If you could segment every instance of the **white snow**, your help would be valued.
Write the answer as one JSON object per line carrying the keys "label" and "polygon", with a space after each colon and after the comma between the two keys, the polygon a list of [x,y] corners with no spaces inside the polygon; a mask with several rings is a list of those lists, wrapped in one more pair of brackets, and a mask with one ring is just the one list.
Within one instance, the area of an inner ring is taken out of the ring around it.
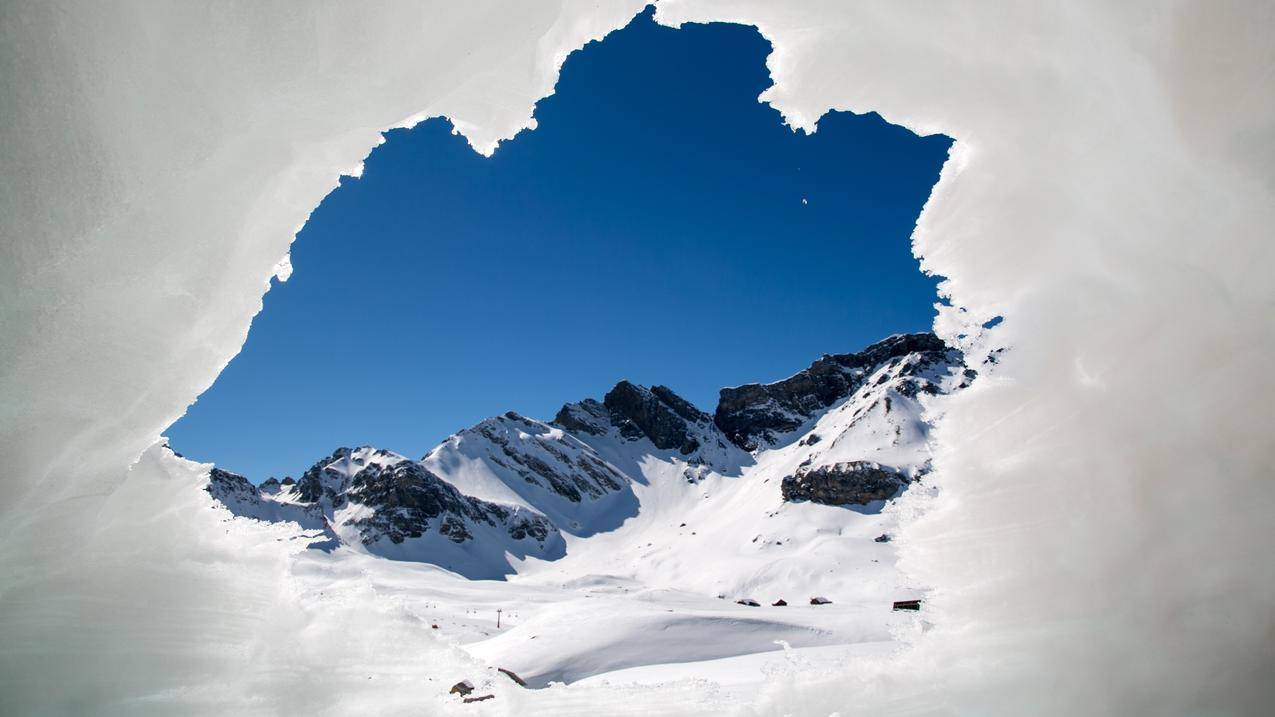
{"label": "white snow", "polygon": [[[329,540],[313,544],[331,555],[302,555],[301,562],[321,569],[307,589],[318,594],[356,572],[379,590],[409,599],[421,620],[490,668],[510,668],[534,688],[648,667],[645,679],[669,673],[658,666],[677,665],[680,678],[711,679],[729,665],[744,665],[755,679],[733,678],[734,694],[756,696],[767,680],[757,668],[767,662],[743,658],[788,647],[895,648],[894,633],[913,618],[891,614],[892,602],[924,594],[898,574],[894,547],[875,538],[897,531],[897,516],[883,502],[841,507],[783,501],[779,484],[802,464],[825,465],[848,459],[887,459],[904,474],[920,476],[929,456],[921,404],[928,394],[900,392],[919,378],[934,382],[941,399],[963,379],[959,356],[950,352],[949,359],[901,377],[901,370],[921,358],[917,353],[858,375],[867,382],[844,400],[816,414],[805,427],[778,441],[783,447],[748,454],[728,444],[711,422],[691,425],[701,445],[688,455],[624,435],[597,402],[567,407],[587,427],[575,436],[556,425],[510,414],[485,420],[448,438],[420,463],[467,494],[550,516],[566,533],[566,551],[524,552],[498,528],[466,522],[475,538],[458,546],[432,530],[402,542],[361,542],[356,520],[374,515],[370,506],[324,498],[306,513],[298,532],[313,531],[312,512],[322,510]],[[366,466],[400,464],[408,458],[365,446],[337,452],[308,471],[339,495]],[[232,510],[256,519],[271,505],[300,511],[299,483],[251,500],[232,493]],[[563,490],[581,489],[573,502],[546,482],[545,471],[527,471],[534,461],[564,481]],[[427,564],[414,567],[373,557]],[[575,467],[586,463],[597,467],[589,474]]]}
{"label": "white snow", "polygon": [[[429,453],[421,463],[446,479],[465,494],[491,501],[522,506],[543,513],[566,532],[576,535],[588,535],[598,531],[614,529],[637,510],[637,503],[624,475],[601,459],[586,445],[553,425],[523,417],[502,416],[484,421],[449,438]],[[579,500],[573,501],[554,491],[552,487],[530,482],[516,472],[518,465],[492,440],[491,435],[512,446],[523,455],[539,461],[566,475],[577,476],[585,486],[596,483],[595,478],[577,467],[582,461],[591,461],[597,472],[615,481],[618,489],[612,491],[601,485],[594,490],[603,491],[599,496],[579,488]]]}
{"label": "white snow", "polygon": [[[754,24],[776,47],[767,64],[776,84],[762,95],[794,126],[811,129],[826,110],[880,111],[888,121],[957,140],[913,239],[923,268],[946,278],[937,330],[973,355],[1008,344],[997,371],[948,404],[933,434],[935,496],[911,491],[898,507],[900,564],[911,581],[935,588],[925,606],[930,628],[907,633],[908,650],[799,674],[770,674],[767,693],[753,698],[703,682],[640,686],[591,682],[530,692],[495,681],[482,662],[430,629],[421,603],[328,556],[314,559],[275,525],[230,529],[202,491],[199,467],[147,449],[236,353],[295,232],[342,172],[353,173],[386,128],[444,114],[484,153],[525,125],[567,53],[627,21],[639,4],[594,2],[423,5],[165,4],[138,2],[7,3],[0,11],[0,164],[8,180],[0,191],[0,451],[6,466],[0,524],[0,712],[130,714],[598,714],[784,714],[1262,714],[1272,699],[1275,564],[1268,557],[1275,492],[1273,257],[1275,10],[1269,2],[839,3],[673,0],[659,4],[661,22],[722,20]],[[498,699],[464,707],[442,695],[466,674]],[[986,336],[975,328],[996,315],[1006,319]]]}
{"label": "white snow", "polygon": [[[769,680],[758,653],[837,646],[845,651],[897,649],[895,635],[916,620],[891,613],[892,601],[924,595],[897,572],[895,547],[875,538],[897,532],[897,516],[884,501],[838,507],[782,500],[780,483],[801,465],[823,466],[845,459],[891,459],[891,467],[922,480],[929,455],[921,401],[941,400],[964,379],[959,355],[949,351],[947,360],[901,375],[921,354],[890,360],[857,375],[865,384],[771,447],[748,454],[730,444],[705,415],[687,423],[700,445],[685,455],[618,428],[603,405],[589,400],[563,409],[581,423],[574,431],[511,413],[483,421],[448,438],[418,464],[470,496],[505,502],[507,510],[544,513],[560,525],[566,540],[554,533],[542,548],[508,535],[503,524],[490,525],[456,514],[472,537],[457,544],[440,533],[441,515],[410,537],[393,542],[378,530],[369,541],[359,522],[393,508],[360,503],[364,472],[412,464],[407,457],[370,447],[339,449],[307,470],[297,483],[258,491],[242,478],[214,473],[209,492],[240,518],[225,525],[232,533],[245,523],[250,536],[260,529],[257,520],[294,520],[294,533],[279,538],[311,549],[295,557],[294,580],[307,594],[324,595],[354,579],[402,600],[406,610],[438,636],[481,662],[479,670],[512,669],[533,689],[620,672],[618,679],[654,679],[676,664],[679,679],[713,679],[730,666],[743,667],[751,678],[733,677],[731,695],[756,697]],[[934,383],[937,397],[912,389],[919,379]],[[806,661],[835,653],[810,651]],[[317,502],[304,495],[325,490]],[[917,482],[909,490],[931,490]]]}

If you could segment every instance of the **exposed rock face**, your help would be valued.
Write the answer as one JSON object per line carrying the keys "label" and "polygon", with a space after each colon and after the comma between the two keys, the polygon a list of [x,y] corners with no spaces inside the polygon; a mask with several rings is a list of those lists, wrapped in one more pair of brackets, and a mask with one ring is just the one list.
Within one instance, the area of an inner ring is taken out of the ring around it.
{"label": "exposed rock face", "polygon": [[295,522],[304,528],[313,529],[323,527],[323,518],[321,511],[315,506],[292,504],[281,504],[264,497],[278,492],[269,490],[263,491],[242,476],[214,467],[210,472],[209,485],[205,488],[209,494],[236,515],[270,522],[285,521]]}
{"label": "exposed rock face", "polygon": [[372,514],[352,522],[359,529],[365,544],[371,544],[384,537],[397,544],[409,538],[421,538],[436,522],[438,532],[454,543],[463,543],[473,537],[466,523],[482,523],[495,527],[504,527],[511,538],[521,540],[529,537],[540,543],[557,530],[545,519],[523,509],[495,504],[464,495],[416,461],[402,461],[391,465],[371,464],[353,476],[348,497],[351,501],[373,509]]}
{"label": "exposed rock face", "polygon": [[784,477],[781,484],[781,493],[785,501],[809,501],[831,506],[848,505],[864,505],[877,500],[886,500],[895,496],[909,481],[895,469],[868,461],[852,461],[825,466],[799,468],[793,476]]}
{"label": "exposed rock face", "polygon": [[611,422],[611,412],[601,403],[592,398],[575,403],[565,404],[558,412],[553,420],[554,424],[559,426],[574,434],[605,435]]}
{"label": "exposed rock face", "polygon": [[598,457],[582,443],[568,436],[551,432],[547,424],[510,412],[499,418],[487,420],[458,436],[471,432],[483,437],[500,451],[489,458],[498,465],[514,471],[528,483],[540,486],[576,503],[587,497],[597,498],[611,492],[619,491],[629,480]]}
{"label": "exposed rock face", "polygon": [[369,552],[395,558],[435,563],[474,578],[497,578],[510,571],[506,554],[553,559],[562,555],[563,541],[553,521],[524,506],[492,502],[468,495],[430,470],[426,465],[378,448],[341,448],[312,466],[300,480],[290,485],[286,480],[259,489],[242,477],[215,468],[210,475],[209,492],[235,514],[273,522],[293,522],[308,530],[319,529],[329,536],[324,549],[360,543]]}
{"label": "exposed rock face", "polygon": [[727,439],[717,427],[711,415],[699,409],[664,386],[643,387],[627,381],[620,381],[607,393],[602,402],[591,399],[564,405],[552,423],[587,441],[616,434],[624,441],[648,440],[656,449],[677,451],[691,467],[686,477],[691,482],[698,480],[694,466],[709,464],[721,470],[733,470],[750,458]]}
{"label": "exposed rock face", "polygon": [[252,503],[260,501],[259,489],[243,476],[214,467],[210,473],[210,482],[206,489],[213,496],[224,503],[231,501]]}
{"label": "exposed rock face", "polygon": [[645,436],[659,449],[676,449],[685,455],[692,454],[701,444],[691,431],[687,423],[710,423],[712,419],[664,386],[655,386],[649,389],[638,386],[627,381],[620,381],[604,398],[603,405],[611,412],[613,424],[620,428],[621,434],[629,438],[640,438]]}
{"label": "exposed rock face", "polygon": [[[485,420],[450,437],[421,459],[422,465],[455,485],[461,492],[498,503],[522,504],[541,514],[567,533],[582,536],[613,529],[637,512],[637,500],[632,491],[631,479],[581,438],[598,438],[611,445],[619,433],[611,426],[609,412],[595,401],[564,408],[565,415],[579,427],[574,433],[562,426],[538,421],[512,412]],[[601,417],[588,411],[596,409]]]}
{"label": "exposed rock face", "polygon": [[333,468],[334,463],[350,460],[354,453],[352,449],[345,447],[339,447],[330,456],[320,460],[311,466],[296,483],[294,490],[299,502],[316,503],[326,499],[332,507],[339,507],[344,503],[343,494],[348,487],[348,475]]}
{"label": "exposed rock face", "polygon": [[[823,356],[806,369],[786,379],[768,384],[752,384],[722,389],[714,420],[723,433],[733,442],[746,450],[773,445],[779,435],[795,430],[817,413],[855,392],[878,365],[916,353],[922,354],[922,360],[914,365],[920,369],[932,362],[950,360],[948,347],[932,332],[892,336],[857,353]],[[917,381],[913,391],[924,390],[928,382]]]}
{"label": "exposed rock face", "polygon": [[[653,476],[695,484],[717,477],[743,476],[754,466],[771,492],[777,482],[784,501],[850,506],[890,499],[928,469],[928,430],[923,395],[955,391],[971,379],[959,354],[930,333],[894,336],[857,353],[822,357],[809,368],[783,381],[724,389],[715,415],[706,414],[666,387],[619,382],[601,399],[565,404],[551,423],[509,412],[453,434],[418,461],[373,447],[340,448],[310,467],[299,479],[268,480],[259,489],[241,476],[214,468],[207,491],[236,514],[263,520],[295,522],[307,530],[323,530],[331,547],[346,545],[394,559],[427,561],[472,577],[493,578],[512,573],[509,556],[553,560],[565,554],[564,532],[581,538],[616,529],[641,511],[638,489]],[[768,456],[780,456],[783,462],[767,463]]]}

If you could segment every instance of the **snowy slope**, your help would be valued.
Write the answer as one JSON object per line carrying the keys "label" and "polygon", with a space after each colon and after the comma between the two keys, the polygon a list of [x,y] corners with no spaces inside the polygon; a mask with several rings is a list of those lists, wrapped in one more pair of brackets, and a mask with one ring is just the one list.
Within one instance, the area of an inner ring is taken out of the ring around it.
{"label": "snowy slope", "polygon": [[209,476],[209,483],[205,490],[237,516],[270,522],[293,522],[305,529],[323,529],[325,522],[321,506],[274,499],[278,486],[273,486],[264,490],[254,485],[242,476],[212,467]]}
{"label": "snowy slope", "polygon": [[587,535],[616,528],[626,519],[637,512],[638,506],[630,486],[631,479],[601,458],[592,448],[560,427],[523,417],[511,412],[488,420],[451,436],[422,459],[422,464],[447,480],[466,494],[487,500],[522,506],[545,515],[564,531],[576,535]]}
{"label": "snowy slope", "polygon": [[[308,469],[295,484],[270,485],[249,500],[237,494],[234,504],[223,502],[232,512],[259,519],[291,519],[292,514],[305,516],[304,528],[322,527],[328,540],[314,545],[329,550],[342,546],[390,559],[433,563],[469,578],[497,578],[511,572],[510,560],[532,556],[550,559],[562,556],[563,542],[555,526],[540,514],[518,505],[495,503],[466,495],[421,464],[391,452],[370,447],[353,448],[340,448]],[[264,508],[272,506],[278,513],[272,518]],[[226,492],[210,489],[215,498]]]}
{"label": "snowy slope", "polygon": [[[245,498],[246,479],[237,480],[231,511],[266,520],[291,519],[289,509],[310,520],[320,514],[334,559],[358,562],[360,573],[386,580],[386,589],[430,600],[451,591],[448,575],[506,580],[463,591],[464,612],[431,616],[475,657],[517,671],[535,687],[654,664],[715,661],[779,649],[778,640],[798,649],[890,641],[891,601],[920,596],[918,589],[901,581],[889,537],[897,523],[887,499],[925,479],[929,457],[923,402],[964,386],[972,376],[958,354],[926,334],[892,337],[856,354],[825,356],[805,371],[776,383],[725,389],[716,416],[700,411],[666,388],[620,382],[602,399],[565,404],[551,423],[505,413],[451,436],[419,461],[370,447],[340,450],[318,462],[293,485],[269,485]],[[498,607],[510,614],[500,629],[476,626],[471,615]],[[392,571],[374,556],[437,566],[449,571]],[[829,598],[831,605],[810,605],[813,597]]]}
{"label": "snowy slope", "polygon": [[[905,481],[922,481],[928,460],[928,426],[922,418],[922,400],[957,389],[969,380],[959,354],[942,347],[920,350],[896,340],[900,348],[861,368],[825,406],[811,409],[794,430],[772,433],[771,447],[756,450],[725,470],[709,470],[687,481],[688,462],[675,449],[657,450],[649,440],[619,440],[609,430],[579,435],[613,465],[630,467],[640,477],[631,485],[642,509],[616,530],[582,540],[568,536],[567,554],[562,560],[526,565],[513,581],[525,588],[558,588],[564,593],[559,606],[538,610],[515,629],[471,643],[469,650],[492,663],[508,666],[532,681],[573,680],[630,667],[696,661],[708,669],[718,660],[779,649],[776,639],[798,648],[891,641],[892,601],[922,596],[898,574],[894,546],[878,538],[892,534],[898,521],[883,499],[846,507],[783,500],[780,483],[803,467],[866,460],[896,468]],[[829,597],[831,605],[810,606],[812,597]],[[759,608],[735,604],[742,599],[756,600]]]}

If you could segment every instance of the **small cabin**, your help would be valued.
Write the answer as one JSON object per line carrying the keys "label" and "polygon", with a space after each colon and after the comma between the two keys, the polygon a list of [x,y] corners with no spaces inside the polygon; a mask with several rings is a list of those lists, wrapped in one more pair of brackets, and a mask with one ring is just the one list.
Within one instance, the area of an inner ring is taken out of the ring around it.
{"label": "small cabin", "polygon": [[919,611],[921,604],[921,599],[913,599],[911,600],[903,600],[893,602],[893,610],[898,611],[902,610]]}
{"label": "small cabin", "polygon": [[468,680],[462,680],[451,687],[449,694],[458,694],[463,697],[469,695],[474,691],[474,684]]}

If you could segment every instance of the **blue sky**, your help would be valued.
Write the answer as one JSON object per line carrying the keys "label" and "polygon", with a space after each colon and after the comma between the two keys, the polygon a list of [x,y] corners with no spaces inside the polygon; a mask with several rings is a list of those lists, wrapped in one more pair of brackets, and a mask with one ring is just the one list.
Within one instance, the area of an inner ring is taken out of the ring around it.
{"label": "blue sky", "polygon": [[948,153],[947,137],[920,138],[873,115],[829,114],[812,136],[790,131],[775,111],[755,98],[770,84],[764,64],[770,46],[753,29],[723,24],[662,28],[645,16],[567,59],[555,93],[536,107],[537,128],[503,144],[491,159],[477,155],[440,119],[388,134],[357,180],[347,178],[317,209],[292,248],[293,278],[270,289],[243,350],[168,435],[175,450],[255,479],[297,474],[337,446],[372,444],[417,458],[450,433],[506,410],[549,419],[563,402],[601,395],[619,379],[665,384],[710,412],[720,386],[784,378],[824,353],[853,351],[892,333],[930,328],[936,281],[921,274],[908,246],[911,229]]}

